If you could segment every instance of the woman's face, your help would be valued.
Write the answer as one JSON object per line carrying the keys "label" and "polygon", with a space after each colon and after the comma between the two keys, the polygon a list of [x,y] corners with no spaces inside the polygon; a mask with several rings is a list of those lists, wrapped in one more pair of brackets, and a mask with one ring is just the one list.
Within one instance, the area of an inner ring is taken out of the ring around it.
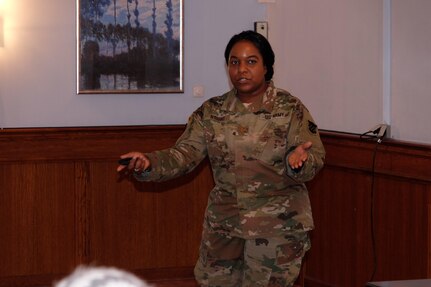
{"label": "woman's face", "polygon": [[244,102],[262,94],[266,90],[267,86],[265,79],[265,75],[267,71],[266,66],[264,66],[263,58],[259,51],[252,42],[244,40],[235,43],[230,52],[228,64],[228,68],[230,79],[234,87],[237,89],[239,98]]}

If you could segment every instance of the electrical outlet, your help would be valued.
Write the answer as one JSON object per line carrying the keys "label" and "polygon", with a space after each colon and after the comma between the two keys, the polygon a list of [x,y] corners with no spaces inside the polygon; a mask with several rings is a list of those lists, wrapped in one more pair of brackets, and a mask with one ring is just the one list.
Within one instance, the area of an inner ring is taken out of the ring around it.
{"label": "electrical outlet", "polygon": [[266,38],[268,38],[268,22],[264,21],[256,21],[258,22],[254,22],[254,28],[255,32],[256,32],[262,35]]}
{"label": "electrical outlet", "polygon": [[204,87],[200,85],[195,85],[197,86],[193,86],[193,97],[195,97],[200,98],[204,96]]}

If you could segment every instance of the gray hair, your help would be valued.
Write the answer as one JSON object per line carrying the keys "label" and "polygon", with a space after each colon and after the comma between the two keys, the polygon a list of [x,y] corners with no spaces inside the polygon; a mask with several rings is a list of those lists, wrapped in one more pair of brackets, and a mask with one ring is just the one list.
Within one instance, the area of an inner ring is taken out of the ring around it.
{"label": "gray hair", "polygon": [[130,273],[126,271],[111,267],[90,267],[80,266],[75,269],[73,273],[64,278],[60,281],[55,283],[53,287],[151,287],[151,285],[148,285],[145,281]]}

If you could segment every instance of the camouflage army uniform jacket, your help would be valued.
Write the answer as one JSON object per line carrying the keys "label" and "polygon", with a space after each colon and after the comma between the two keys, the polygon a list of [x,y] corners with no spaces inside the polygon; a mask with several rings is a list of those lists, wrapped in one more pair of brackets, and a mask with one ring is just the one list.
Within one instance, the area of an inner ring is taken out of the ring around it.
{"label": "camouflage army uniform jacket", "polygon": [[[221,96],[212,98],[207,101],[190,116],[186,129],[172,148],[145,154],[150,158],[152,165],[152,172],[144,177],[136,174],[137,180],[152,181],[164,181],[190,172],[208,155],[211,164],[215,185],[209,196],[204,225],[212,231],[248,239],[252,238],[278,236],[287,232],[312,230],[313,226],[312,214],[307,190],[303,182],[311,180],[323,165],[325,152],[316,126],[310,114],[300,100],[283,90],[275,88],[271,82],[261,99],[247,107],[237,98],[235,89]],[[294,171],[286,164],[288,153],[298,145],[311,140],[313,144],[308,159],[299,171]]]}

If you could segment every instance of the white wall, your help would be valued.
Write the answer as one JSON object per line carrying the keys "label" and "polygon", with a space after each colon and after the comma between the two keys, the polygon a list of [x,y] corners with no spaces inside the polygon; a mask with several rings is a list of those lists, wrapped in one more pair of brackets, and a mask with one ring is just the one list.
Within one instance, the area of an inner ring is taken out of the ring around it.
{"label": "white wall", "polygon": [[[431,35],[431,0],[277,0],[273,3],[262,4],[257,0],[184,0],[185,27],[184,40],[184,94],[156,94],[76,95],[76,57],[75,1],[29,0],[1,0],[0,14],[5,20],[5,47],[0,49],[0,127],[39,127],[174,124],[184,124],[189,114],[207,98],[221,94],[230,87],[224,65],[223,52],[229,38],[235,33],[252,28],[254,21],[267,19],[269,23],[269,38],[276,52],[275,85],[285,88],[303,100],[312,113],[321,129],[355,133],[359,134],[380,123],[390,123],[392,138],[431,144],[428,110],[431,105]],[[193,85],[202,85],[205,89],[205,98],[192,98]],[[385,27],[385,11],[389,18],[390,27]]]}
{"label": "white wall", "polygon": [[[219,95],[230,88],[224,64],[224,48],[232,35],[247,29],[253,29],[254,21],[265,19],[266,7],[255,0],[184,0],[184,94],[96,94],[92,95],[76,94],[76,51],[75,0],[62,1],[42,0],[3,0],[1,9],[5,22],[5,47],[0,49],[0,126],[8,128],[19,127],[103,126],[110,125],[181,124],[185,123],[190,113],[207,98]],[[205,89],[204,98],[193,98],[192,93],[193,85],[202,85]]]}
{"label": "white wall", "polygon": [[391,88],[392,92],[391,103],[391,114],[394,137],[407,140],[422,142],[431,143],[431,116],[430,116],[431,104],[431,1],[427,0],[392,0],[392,53],[391,65],[392,69]]}
{"label": "white wall", "polygon": [[287,0],[268,6],[270,39],[273,43],[277,59],[276,81],[281,85],[303,100],[312,113],[320,128],[325,129],[358,133],[362,133],[383,121],[382,114],[382,40],[382,1],[370,0],[324,0]]}
{"label": "white wall", "polygon": [[296,0],[279,0],[272,4],[268,4],[269,36],[276,53],[276,82],[302,99],[312,112],[321,129],[349,132],[361,134],[377,124],[386,123],[391,124],[391,136],[396,139],[418,142],[431,143],[431,134],[429,110],[431,105],[431,16],[431,1],[427,0]]}

